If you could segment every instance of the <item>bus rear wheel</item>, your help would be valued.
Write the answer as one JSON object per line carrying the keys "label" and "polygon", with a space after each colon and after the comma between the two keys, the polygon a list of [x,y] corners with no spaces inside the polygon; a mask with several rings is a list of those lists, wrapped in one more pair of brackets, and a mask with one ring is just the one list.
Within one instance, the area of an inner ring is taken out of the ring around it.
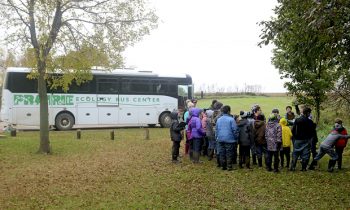
{"label": "bus rear wheel", "polygon": [[160,123],[161,127],[164,127],[169,128],[171,125],[171,117],[170,113],[163,113],[160,118]]}
{"label": "bus rear wheel", "polygon": [[72,129],[72,128],[74,124],[74,119],[72,115],[68,113],[62,113],[57,116],[55,121],[55,125],[58,131],[59,130],[68,130]]}

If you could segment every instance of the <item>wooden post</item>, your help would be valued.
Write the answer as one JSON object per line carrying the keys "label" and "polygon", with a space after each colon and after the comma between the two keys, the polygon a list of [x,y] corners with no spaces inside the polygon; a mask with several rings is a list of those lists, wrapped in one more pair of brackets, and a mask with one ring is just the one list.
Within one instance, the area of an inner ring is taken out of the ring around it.
{"label": "wooden post", "polygon": [[149,130],[148,128],[143,129],[145,130],[145,140],[149,140],[150,139]]}
{"label": "wooden post", "polygon": [[12,137],[16,137],[16,130],[17,129],[13,128],[11,130],[11,135]]}
{"label": "wooden post", "polygon": [[77,131],[77,139],[81,139],[81,130],[79,128]]}
{"label": "wooden post", "polygon": [[115,135],[113,134],[115,134],[113,129],[110,133],[110,136],[111,140],[114,140]]}

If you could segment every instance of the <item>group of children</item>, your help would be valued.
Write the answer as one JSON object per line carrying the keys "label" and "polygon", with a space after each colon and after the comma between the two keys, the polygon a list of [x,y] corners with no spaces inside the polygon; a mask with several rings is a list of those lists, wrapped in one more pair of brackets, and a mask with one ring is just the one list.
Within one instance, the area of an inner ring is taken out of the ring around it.
{"label": "group of children", "polygon": [[[333,172],[336,162],[338,162],[338,169],[342,169],[342,155],[348,139],[350,138],[340,119],[336,119],[335,124],[331,132],[321,144],[318,153],[316,150],[316,145],[318,141],[316,130],[316,125],[312,120],[311,109],[303,106],[298,111],[299,117],[294,114],[291,106],[287,106],[285,116],[281,117],[278,109],[273,109],[267,120],[259,105],[254,105],[250,112],[240,111],[239,115],[232,115],[230,106],[224,105],[217,100],[213,100],[211,106],[207,109],[200,109],[196,107],[196,100],[191,101],[187,101],[187,110],[182,117],[175,111],[171,114],[172,118],[172,123],[170,129],[171,140],[173,141],[172,156],[172,162],[178,163],[180,143],[183,138],[186,138],[185,153],[193,163],[200,163],[200,156],[207,156],[209,161],[216,157],[218,167],[220,167],[224,170],[231,170],[236,169],[237,162],[240,169],[241,167],[251,168],[251,162],[259,167],[263,167],[263,158],[267,171],[279,172],[279,168],[287,167],[290,171],[296,171],[297,160],[301,160],[301,170],[306,171],[308,165],[310,170],[314,170],[317,163],[325,154],[329,154],[331,158],[328,165],[328,171]],[[313,160],[309,166],[311,153]],[[291,158],[291,147],[293,149]]]}

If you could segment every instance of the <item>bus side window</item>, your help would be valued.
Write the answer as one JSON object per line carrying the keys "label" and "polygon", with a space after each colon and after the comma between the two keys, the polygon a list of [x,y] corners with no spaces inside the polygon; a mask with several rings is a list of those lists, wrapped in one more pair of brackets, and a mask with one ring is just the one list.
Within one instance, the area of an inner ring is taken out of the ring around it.
{"label": "bus side window", "polygon": [[132,93],[145,94],[149,94],[151,92],[150,89],[151,86],[149,80],[145,79],[142,80],[140,79],[136,80],[131,80],[130,92]]}
{"label": "bus side window", "polygon": [[9,87],[7,87],[11,92],[22,93],[35,93],[38,91],[37,88],[37,79],[28,79],[27,77],[28,73],[12,72],[7,76],[9,77],[7,85]]}
{"label": "bus side window", "polygon": [[173,96],[177,96],[178,92],[178,86],[175,84],[170,83],[168,86],[168,94]]}
{"label": "bus side window", "polygon": [[126,79],[123,79],[121,85],[121,93],[124,94],[128,94],[130,92],[131,84],[130,80]]}
{"label": "bus side window", "polygon": [[151,83],[153,87],[153,89],[152,87],[154,93],[158,94],[162,94],[167,93],[168,87],[167,83],[164,81],[151,81]]}
{"label": "bus side window", "polygon": [[115,79],[100,79],[98,80],[97,81],[98,86],[98,90],[97,92],[101,94],[110,94],[117,93],[118,91],[118,81]]}

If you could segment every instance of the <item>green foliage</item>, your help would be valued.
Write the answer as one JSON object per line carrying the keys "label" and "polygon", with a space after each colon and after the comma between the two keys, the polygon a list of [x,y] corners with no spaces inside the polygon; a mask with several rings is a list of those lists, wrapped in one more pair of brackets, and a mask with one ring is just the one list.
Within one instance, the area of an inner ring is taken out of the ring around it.
{"label": "green foliage", "polygon": [[267,21],[263,21],[260,23],[263,27],[261,37],[262,41],[259,45],[274,43],[274,46],[272,63],[280,70],[281,78],[286,78],[285,87],[302,102],[307,103],[315,107],[318,114],[321,107],[321,103],[325,101],[327,97],[326,93],[333,89],[341,74],[344,70],[348,72],[350,59],[348,55],[349,49],[349,34],[350,28],[349,23],[350,19],[349,12],[350,7],[348,0],[331,1],[300,1],[294,0],[290,1],[280,0],[278,6],[274,9],[276,16]]}
{"label": "green foliage", "polygon": [[16,59],[15,55],[11,52],[8,52],[4,62],[4,67],[11,67],[16,66]]}

